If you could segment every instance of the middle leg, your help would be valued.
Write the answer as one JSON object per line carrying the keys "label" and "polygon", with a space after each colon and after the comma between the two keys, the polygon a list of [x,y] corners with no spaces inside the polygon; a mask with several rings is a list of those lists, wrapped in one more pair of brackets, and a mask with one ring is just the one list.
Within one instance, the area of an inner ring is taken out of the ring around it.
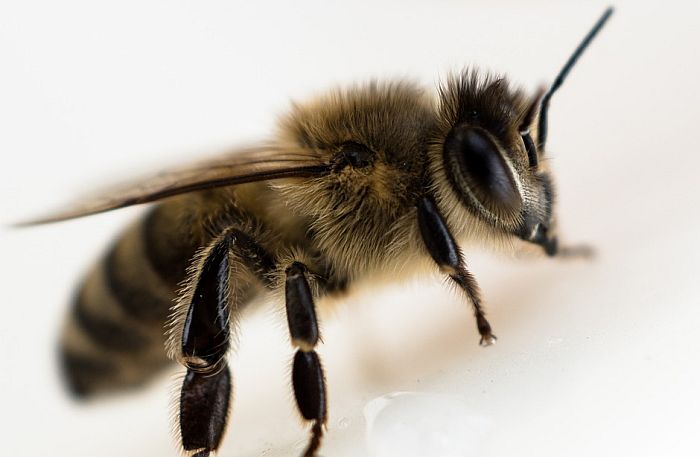
{"label": "middle leg", "polygon": [[298,407],[305,420],[312,421],[311,437],[303,457],[313,457],[320,446],[324,428],[327,418],[327,401],[324,375],[320,360],[315,348],[320,338],[314,301],[307,277],[308,272],[305,265],[295,261],[286,269],[285,294],[287,318],[292,344],[298,349],[294,357],[292,375],[293,388]]}

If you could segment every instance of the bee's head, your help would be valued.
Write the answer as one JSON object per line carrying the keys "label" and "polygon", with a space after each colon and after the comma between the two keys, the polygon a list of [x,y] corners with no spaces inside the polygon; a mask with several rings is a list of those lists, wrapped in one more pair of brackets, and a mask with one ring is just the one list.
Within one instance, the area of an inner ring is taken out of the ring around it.
{"label": "bee's head", "polygon": [[466,72],[450,79],[440,90],[440,106],[438,126],[429,154],[435,193],[455,223],[459,223],[459,216],[467,210],[498,232],[515,235],[522,239],[542,246],[547,254],[554,255],[557,251],[557,240],[551,233],[554,223],[553,212],[553,190],[551,178],[542,159],[547,135],[547,115],[549,102],[579,58],[612,15],[613,9],[608,8],[577,47],[546,92],[541,91],[528,98],[520,91],[511,89],[503,78],[487,77],[481,78],[474,72]]}
{"label": "bee's head", "polygon": [[450,199],[453,206],[459,206],[498,231],[515,235],[523,239],[541,244],[547,239],[547,232],[553,224],[553,195],[551,178],[532,135],[538,128],[534,124],[542,92],[529,97],[509,86],[505,79],[491,76],[481,77],[474,72],[467,72],[449,79],[440,90],[440,120],[431,151],[432,174],[441,173],[434,181],[443,200]]}

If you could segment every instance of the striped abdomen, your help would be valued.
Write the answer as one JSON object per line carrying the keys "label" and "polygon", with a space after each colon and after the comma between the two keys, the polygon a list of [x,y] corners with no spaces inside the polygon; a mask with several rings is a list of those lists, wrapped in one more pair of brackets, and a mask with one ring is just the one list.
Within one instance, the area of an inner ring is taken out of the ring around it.
{"label": "striped abdomen", "polygon": [[178,285],[185,277],[187,265],[199,246],[191,232],[191,226],[187,220],[187,212],[181,210],[182,200],[175,199],[158,206],[126,231],[109,250],[107,254],[87,276],[77,292],[62,335],[60,351],[65,375],[72,390],[79,395],[85,395],[139,385],[149,379],[168,364],[164,348],[164,326],[175,298]]}

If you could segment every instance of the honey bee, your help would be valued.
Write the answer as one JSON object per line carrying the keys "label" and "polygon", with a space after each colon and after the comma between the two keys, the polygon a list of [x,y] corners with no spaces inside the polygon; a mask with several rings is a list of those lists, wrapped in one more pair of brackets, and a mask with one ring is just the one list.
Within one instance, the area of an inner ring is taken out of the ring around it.
{"label": "honey bee", "polygon": [[501,77],[469,70],[452,76],[439,86],[437,95],[408,82],[374,82],[332,92],[308,103],[296,105],[281,121],[275,138],[259,147],[235,151],[220,158],[164,172],[28,224],[55,222],[144,203],[158,202],[146,216],[127,229],[80,285],[62,335],[60,357],[69,387],[83,397],[143,384],[174,359],[186,368],[179,399],[179,439],[187,455],[206,457],[219,448],[229,416],[232,378],[227,361],[233,325],[241,310],[258,294],[268,291],[284,296],[291,344],[297,349],[292,362],[292,384],[299,412],[312,427],[304,456],[315,456],[320,446],[327,417],[327,400],[324,373],[316,348],[320,339],[315,303],[324,296],[344,294],[351,285],[370,278],[414,274],[436,267],[460,288],[471,305],[482,345],[490,345],[497,340],[486,318],[477,282],[465,263],[459,244],[472,240],[521,240],[539,246],[549,257],[573,253],[558,245],[555,228],[553,183],[544,160],[549,102],[579,57],[613,13],[608,8],[579,45],[548,90],[528,96]]}

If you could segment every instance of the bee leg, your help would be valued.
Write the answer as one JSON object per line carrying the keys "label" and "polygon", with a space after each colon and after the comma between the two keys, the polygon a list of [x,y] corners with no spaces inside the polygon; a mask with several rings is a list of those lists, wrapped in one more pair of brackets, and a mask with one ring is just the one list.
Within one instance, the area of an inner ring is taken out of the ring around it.
{"label": "bee leg", "polygon": [[229,411],[231,391],[231,377],[228,367],[225,362],[213,373],[203,373],[188,368],[182,387],[180,399],[180,426],[182,445],[186,452],[195,452],[194,456],[201,457],[206,457],[218,448],[225,429]]}
{"label": "bee leg", "polygon": [[192,294],[192,300],[187,311],[181,342],[182,358],[188,370],[182,385],[180,400],[180,428],[182,444],[185,451],[190,452],[199,457],[205,457],[218,448],[225,428],[228,415],[231,392],[231,377],[225,358],[229,345],[229,288],[231,236],[227,235],[216,242],[207,255],[202,266]]}
{"label": "bee leg", "polygon": [[301,262],[294,262],[286,270],[285,294],[287,318],[292,342],[298,349],[294,357],[292,375],[293,387],[296,401],[300,412],[305,419],[313,422],[310,441],[303,455],[305,457],[314,457],[320,445],[327,416],[327,403],[324,374],[319,357],[314,349],[319,339],[319,332],[315,308],[310,287],[305,274],[307,269]]}
{"label": "bee leg", "polygon": [[[232,388],[231,375],[225,358],[230,345],[230,311],[245,294],[245,282],[256,278],[263,282],[268,281],[267,276],[276,266],[270,255],[248,234],[236,228],[229,228],[209,245],[196,259],[196,274],[192,277],[184,295],[185,305],[175,310],[171,323],[173,329],[169,343],[176,357],[187,369],[180,396],[180,430],[182,446],[187,453],[195,457],[207,457],[219,447],[228,418]],[[231,276],[235,270],[237,282],[232,284]],[[246,268],[240,270],[236,267],[241,264]]]}
{"label": "bee leg", "polygon": [[449,275],[452,280],[465,292],[472,305],[477,324],[478,330],[481,336],[480,345],[485,346],[493,344],[497,338],[492,333],[490,325],[485,316],[482,308],[479,287],[474,277],[467,269],[458,246],[437,207],[432,197],[423,197],[418,203],[418,222],[421,235],[427,249],[433,259],[443,272]]}

